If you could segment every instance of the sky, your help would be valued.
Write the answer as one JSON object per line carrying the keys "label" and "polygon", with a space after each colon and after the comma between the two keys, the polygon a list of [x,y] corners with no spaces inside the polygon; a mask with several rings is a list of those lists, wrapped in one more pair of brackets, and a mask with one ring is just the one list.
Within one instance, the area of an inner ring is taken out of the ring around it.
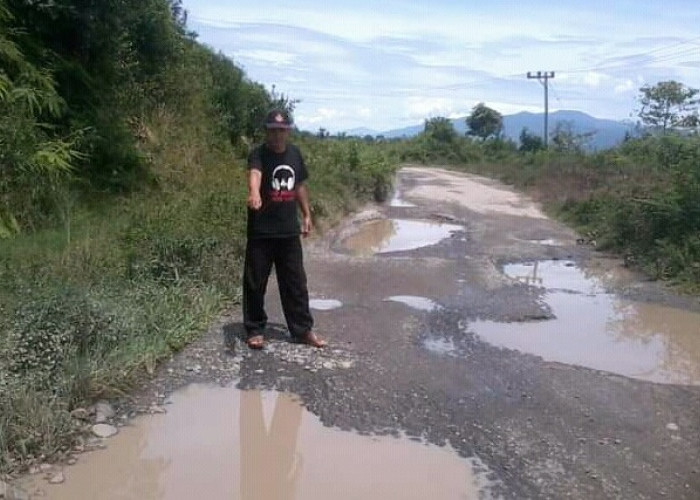
{"label": "sky", "polygon": [[299,129],[313,131],[323,128],[332,133],[367,128],[380,132],[420,124],[433,117],[457,118],[467,116],[479,102],[506,115],[523,111],[544,112],[544,82],[527,77],[527,73],[554,72],[554,78],[548,80],[549,110],[578,110],[599,118],[637,121],[639,87],[673,79],[693,88],[700,88],[700,0],[570,0],[564,1],[526,0],[374,0],[183,0],[190,29],[198,34],[198,41],[229,57],[251,80],[297,101],[294,118]]}

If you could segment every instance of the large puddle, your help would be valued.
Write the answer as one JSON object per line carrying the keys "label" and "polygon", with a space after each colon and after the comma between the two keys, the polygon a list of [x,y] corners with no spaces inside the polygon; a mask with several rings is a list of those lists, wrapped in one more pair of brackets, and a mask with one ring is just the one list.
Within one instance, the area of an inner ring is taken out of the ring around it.
{"label": "large puddle", "polygon": [[605,292],[604,284],[599,278],[587,276],[570,262],[546,261],[528,265],[522,264],[505,266],[505,273],[516,280],[546,289],[545,300],[557,319],[520,323],[504,323],[489,321],[478,321],[470,324],[469,329],[489,343],[538,355],[547,360],[579,365],[655,382],[700,385],[700,314],[654,304],[624,300]]}
{"label": "large puddle", "polygon": [[136,418],[133,426],[122,428],[120,433],[109,440],[107,449],[80,456],[79,463],[64,470],[65,483],[58,485],[42,484],[25,486],[31,493],[40,488],[47,499],[151,500],[234,499],[250,500],[313,499],[473,499],[490,497],[486,468],[477,460],[460,458],[452,449],[426,445],[407,439],[365,436],[326,427],[286,393],[247,391],[201,385],[193,385],[173,395],[167,414]]}
{"label": "large puddle", "polygon": [[398,219],[380,219],[364,223],[357,232],[343,240],[342,246],[351,253],[355,255],[368,255],[410,250],[436,244],[448,237],[454,232],[465,229],[459,225],[422,221]]}

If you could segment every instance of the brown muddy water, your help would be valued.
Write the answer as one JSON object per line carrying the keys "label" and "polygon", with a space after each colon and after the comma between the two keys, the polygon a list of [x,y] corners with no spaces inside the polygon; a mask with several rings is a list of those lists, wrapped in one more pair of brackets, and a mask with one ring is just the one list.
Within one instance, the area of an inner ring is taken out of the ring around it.
{"label": "brown muddy water", "polygon": [[606,277],[589,274],[567,261],[542,261],[533,263],[506,265],[503,271],[514,280],[547,289],[543,299],[557,318],[551,320],[511,323],[478,321],[468,325],[469,330],[489,343],[538,355],[547,360],[583,366],[655,382],[700,385],[700,314],[651,303],[632,302],[606,292]]}
{"label": "brown muddy water", "polygon": [[464,230],[463,226],[451,224],[412,220],[396,219],[378,219],[362,225],[358,232],[349,236],[342,241],[342,246],[353,255],[368,255],[410,250],[436,244],[457,231]]}
{"label": "brown muddy water", "polygon": [[[693,385],[700,385],[700,314],[657,304],[629,301],[605,290],[621,277],[596,275],[566,261],[543,261],[531,263],[506,265],[503,272],[513,280],[545,289],[544,300],[556,319],[542,321],[506,323],[490,321],[477,321],[465,326],[483,340],[495,345],[537,355],[546,360],[587,367],[654,382]],[[464,228],[459,225],[396,219],[380,219],[363,224],[356,233],[343,240],[344,247],[354,255],[369,255],[414,249],[434,244]],[[434,310],[439,306],[428,297],[396,295],[383,300],[398,302],[421,311]],[[423,346],[438,354],[456,354],[454,342],[428,337]],[[543,244],[554,244],[554,240],[542,240]]]}
{"label": "brown muddy water", "polygon": [[65,483],[53,486],[38,478],[21,486],[41,498],[60,500],[226,499],[257,500],[302,499],[453,499],[489,498],[488,470],[478,459],[462,459],[450,448],[427,445],[404,438],[365,436],[323,426],[317,417],[307,411],[288,393],[240,391],[232,387],[192,385],[173,395],[167,413],[140,417],[109,440],[107,449],[83,455],[77,464],[64,469]]}

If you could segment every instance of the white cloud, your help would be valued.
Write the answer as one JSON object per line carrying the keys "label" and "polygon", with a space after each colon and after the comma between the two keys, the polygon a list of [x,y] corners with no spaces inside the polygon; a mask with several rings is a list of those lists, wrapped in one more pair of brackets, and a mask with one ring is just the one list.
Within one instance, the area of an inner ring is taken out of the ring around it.
{"label": "white cloud", "polygon": [[616,94],[625,93],[634,90],[636,90],[636,87],[634,83],[631,79],[627,79],[615,86],[614,91]]}
{"label": "white cloud", "polygon": [[406,108],[408,118],[428,118],[442,116],[448,116],[454,112],[455,104],[453,100],[448,98],[434,97],[411,97],[407,99]]}
{"label": "white cloud", "polygon": [[[629,1],[592,0],[554,5],[546,1],[477,3],[468,5],[450,0],[423,2],[356,0],[352,2],[337,0],[269,0],[263,8],[251,0],[184,0],[201,41],[233,57],[251,79],[300,100],[296,112],[298,125],[337,130],[363,126],[381,130],[422,123],[427,117],[464,117],[478,101],[506,115],[522,111],[542,112],[542,86],[524,76],[529,71],[556,71],[550,90],[550,109],[577,109],[599,117],[626,118],[632,106],[632,95],[645,83],[654,84],[662,79],[675,79],[691,86],[700,79],[700,68],[697,64],[697,29],[692,19],[700,17],[700,6],[686,0],[669,0],[659,5]],[[606,16],[599,15],[604,4]]]}
{"label": "white cloud", "polygon": [[586,73],[583,79],[583,82],[590,87],[599,87],[603,82],[608,81],[610,77],[604,74],[599,72],[592,71]]}
{"label": "white cloud", "polygon": [[343,114],[340,110],[332,108],[320,107],[322,108],[317,108],[310,112],[296,114],[295,121],[302,128],[313,126],[319,126],[319,124],[328,123],[332,123],[333,121],[343,117]]}
{"label": "white cloud", "polygon": [[286,76],[282,77],[281,81],[294,84],[297,83],[303,83],[308,81],[307,79],[298,77],[289,76]]}
{"label": "white cloud", "polygon": [[257,49],[255,50],[239,50],[234,53],[235,59],[249,60],[254,61],[257,63],[268,63],[281,66],[293,65],[297,59],[296,55],[285,52]]}

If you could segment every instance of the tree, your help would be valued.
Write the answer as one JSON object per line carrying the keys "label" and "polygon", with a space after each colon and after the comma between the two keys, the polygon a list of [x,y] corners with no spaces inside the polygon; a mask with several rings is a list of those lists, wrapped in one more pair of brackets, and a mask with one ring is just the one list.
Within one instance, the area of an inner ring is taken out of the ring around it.
{"label": "tree", "polygon": [[556,151],[562,152],[579,153],[583,151],[588,144],[596,131],[581,133],[576,133],[573,122],[569,121],[558,121],[551,135],[551,140],[553,147]]}
{"label": "tree", "polygon": [[76,148],[83,131],[75,129],[65,134],[59,134],[51,121],[60,119],[66,111],[66,104],[56,90],[56,85],[53,75],[47,70],[30,63],[21,49],[12,37],[16,32],[10,28],[13,18],[12,14],[6,7],[4,1],[0,0],[0,239],[11,237],[25,228],[34,226],[38,220],[52,215],[56,208],[61,209],[59,197],[63,195],[74,171],[76,163],[84,157]]}
{"label": "tree", "polygon": [[485,140],[490,137],[499,137],[503,129],[503,117],[499,112],[484,105],[484,103],[478,103],[472,110],[471,115],[466,118],[466,123],[469,128],[468,135],[473,135]]}
{"label": "tree", "polygon": [[699,123],[697,107],[700,100],[695,98],[700,90],[688,87],[678,82],[672,81],[658,82],[655,86],[646,85],[640,88],[641,95],[639,99],[642,106],[638,114],[643,124],[659,129],[665,134],[669,129],[678,128],[688,128],[697,127]]}
{"label": "tree", "polygon": [[532,134],[526,126],[522,130],[519,138],[520,142],[519,150],[522,152],[535,152],[544,149],[544,142],[542,138],[538,135]]}
{"label": "tree", "polygon": [[436,117],[425,121],[425,125],[424,132],[426,136],[438,142],[445,143],[452,143],[457,137],[457,133],[451,121],[444,117]]}

